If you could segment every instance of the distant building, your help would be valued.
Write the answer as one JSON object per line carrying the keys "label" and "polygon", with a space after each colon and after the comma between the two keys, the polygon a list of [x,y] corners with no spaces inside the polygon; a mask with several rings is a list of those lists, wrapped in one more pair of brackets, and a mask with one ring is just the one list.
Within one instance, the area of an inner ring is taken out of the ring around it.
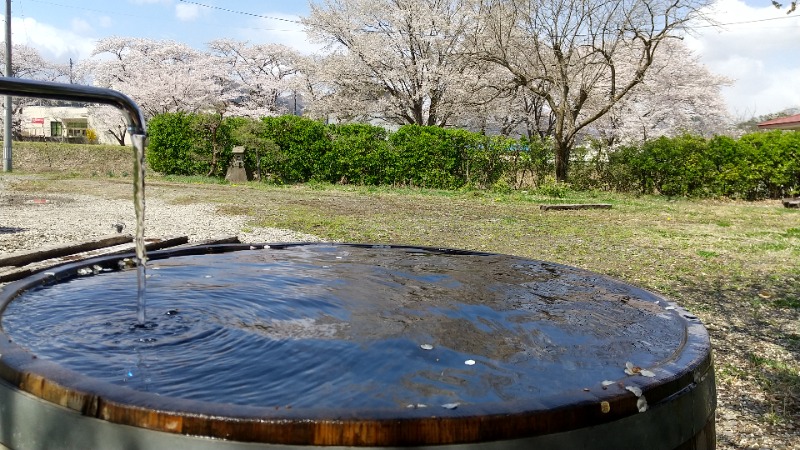
{"label": "distant building", "polygon": [[24,107],[20,116],[22,138],[26,140],[61,140],[67,142],[86,142],[88,129],[94,130],[99,142],[105,144],[117,144],[114,138],[98,130],[89,114],[89,110],[84,106],[44,106],[30,105]]}
{"label": "distant building", "polygon": [[800,130],[800,113],[795,115],[788,116],[770,120],[757,124],[758,128],[766,130],[774,129],[789,130]]}

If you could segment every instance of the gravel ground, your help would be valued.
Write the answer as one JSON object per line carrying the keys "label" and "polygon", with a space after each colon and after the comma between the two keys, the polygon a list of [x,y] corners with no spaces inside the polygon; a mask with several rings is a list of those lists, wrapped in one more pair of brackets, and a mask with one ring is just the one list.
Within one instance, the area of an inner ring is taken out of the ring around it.
{"label": "gravel ground", "polygon": [[[116,233],[115,224],[124,224],[124,233],[135,234],[135,214],[131,200],[106,199],[87,195],[56,195],[50,194],[39,196],[32,194],[19,195],[9,191],[0,179],[0,254],[33,249],[63,243],[84,241]],[[319,241],[316,237],[282,229],[251,227],[246,223],[247,217],[218,214],[214,205],[206,204],[172,205],[157,199],[147,199],[145,233],[146,237],[188,236],[191,243],[226,236],[238,236],[242,242],[270,242]]]}

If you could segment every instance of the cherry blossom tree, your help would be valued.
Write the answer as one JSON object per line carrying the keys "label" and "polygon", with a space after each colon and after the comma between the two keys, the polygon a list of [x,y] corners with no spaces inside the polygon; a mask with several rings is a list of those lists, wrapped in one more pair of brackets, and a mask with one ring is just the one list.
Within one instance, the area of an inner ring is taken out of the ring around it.
{"label": "cherry blossom tree", "polygon": [[111,106],[103,105],[88,105],[89,116],[92,118],[94,126],[98,132],[104,133],[114,138],[120,146],[127,146],[126,142],[128,129],[127,120],[119,109]]}
{"label": "cherry blossom tree", "polygon": [[[507,71],[518,86],[543,99],[554,116],[553,135],[557,180],[567,180],[570,153],[580,135],[590,125],[605,115],[643,81],[653,62],[660,57],[662,43],[677,36],[710,0],[606,0],[598,2],[579,0],[476,0],[473,12],[474,21],[479,27],[473,38],[475,57],[498,64]],[[620,70],[620,64],[630,65],[633,70]]]}
{"label": "cherry blossom tree", "polygon": [[[636,86],[605,115],[590,126],[608,146],[620,143],[636,143],[662,136],[673,136],[686,132],[707,136],[730,133],[733,128],[733,118],[729,115],[721,93],[723,87],[731,84],[732,80],[716,75],[709,71],[680,40],[671,40],[664,43],[659,59],[655,60],[641,83]],[[628,67],[620,66],[620,70],[636,70],[632,65]]]}
{"label": "cherry blossom tree", "polygon": [[[69,65],[46,61],[35,48],[16,43],[12,49],[12,77],[34,79],[44,81],[59,81],[63,82],[69,80]],[[13,97],[12,104],[12,134],[16,137],[21,136],[22,130],[21,116],[25,107],[34,103],[43,101],[24,97]],[[5,45],[0,47],[0,59],[5,60]],[[0,125],[4,124],[4,117],[0,117]]]}
{"label": "cherry blossom tree", "polygon": [[330,105],[340,105],[336,112],[339,119],[382,119],[395,124],[449,125],[468,100],[474,101],[484,95],[479,86],[481,64],[473,64],[465,57],[464,46],[470,23],[465,0],[326,0],[320,3],[312,3],[310,15],[304,21],[308,31],[320,41],[328,44],[329,55],[307,71],[316,76],[307,86],[317,86],[311,100],[324,103],[310,106],[315,111],[331,111]]}
{"label": "cherry blossom tree", "polygon": [[95,85],[115,89],[128,95],[138,103],[147,117],[166,112],[196,112],[225,103],[230,99],[223,96],[226,92],[216,62],[207,54],[193,49],[185,44],[169,41],[159,41],[148,39],[113,37],[102,39],[98,42],[90,60],[86,61],[82,70],[91,74]]}
{"label": "cherry blossom tree", "polygon": [[247,42],[226,39],[213,41],[208,44],[212,56],[217,62],[216,66],[228,97],[236,99],[229,106],[228,113],[232,115],[255,117],[270,115],[286,112],[286,108],[280,104],[278,99],[297,88],[297,62],[299,54],[287,46],[275,44],[251,44]]}

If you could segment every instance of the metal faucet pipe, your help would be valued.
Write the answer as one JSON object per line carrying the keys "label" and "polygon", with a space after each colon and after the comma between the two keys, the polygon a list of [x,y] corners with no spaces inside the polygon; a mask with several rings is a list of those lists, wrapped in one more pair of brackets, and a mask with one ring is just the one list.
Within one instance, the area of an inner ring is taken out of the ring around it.
{"label": "metal faucet pipe", "polygon": [[126,95],[114,90],[90,86],[39,81],[6,77],[0,77],[0,95],[8,95],[18,97],[25,97],[104,104],[113,106],[124,111],[127,117],[129,134],[134,135],[146,135],[145,121],[142,112],[136,103]]}

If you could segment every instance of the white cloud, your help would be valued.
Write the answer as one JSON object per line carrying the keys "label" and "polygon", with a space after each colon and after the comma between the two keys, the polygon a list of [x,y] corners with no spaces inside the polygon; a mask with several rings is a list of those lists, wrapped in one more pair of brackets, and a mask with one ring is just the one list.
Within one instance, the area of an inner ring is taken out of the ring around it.
{"label": "white cloud", "polygon": [[93,30],[92,26],[84,20],[79,18],[73,18],[71,23],[71,27],[72,31],[78,34],[90,34]]}
{"label": "white cloud", "polygon": [[28,45],[37,49],[45,59],[64,62],[71,58],[83,59],[89,57],[95,46],[94,39],[74,30],[64,29],[41,23],[30,17],[19,19],[12,17],[12,27],[13,33],[12,42]]}
{"label": "white cloud", "polygon": [[201,9],[199,5],[193,4],[188,4],[180,3],[175,5],[175,13],[177,18],[182,21],[186,22],[193,21],[200,17],[201,13]]}
{"label": "white cloud", "polygon": [[800,38],[800,15],[787,16],[785,10],[778,11],[765,0],[762,7],[750,7],[740,0],[719,0],[709,12],[709,16],[723,26],[701,28],[693,35],[686,38],[687,45],[699,55],[701,59],[712,71],[735,79],[734,85],[723,90],[730,112],[736,117],[746,118],[778,111],[791,107],[800,106],[800,93],[795,86],[800,72],[800,54],[795,50]]}

